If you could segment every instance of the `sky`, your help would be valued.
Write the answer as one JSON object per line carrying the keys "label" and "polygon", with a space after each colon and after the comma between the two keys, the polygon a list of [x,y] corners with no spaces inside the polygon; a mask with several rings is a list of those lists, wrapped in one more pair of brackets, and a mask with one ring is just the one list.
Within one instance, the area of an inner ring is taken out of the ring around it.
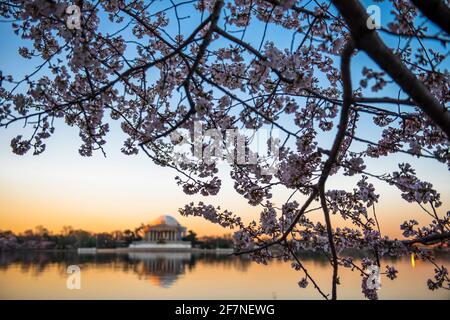
{"label": "sky", "polygon": [[[220,174],[223,184],[221,192],[215,197],[186,196],[176,184],[172,169],[159,167],[143,155],[127,156],[120,152],[124,138],[118,122],[110,122],[111,129],[105,149],[107,154],[106,158],[99,152],[88,158],[81,157],[78,152],[81,142],[76,128],[69,127],[60,122],[56,126],[56,132],[47,142],[47,150],[39,156],[30,155],[18,156],[11,152],[10,140],[17,135],[29,132],[31,128],[23,128],[23,123],[16,123],[7,129],[0,129],[0,230],[12,230],[18,233],[41,224],[55,232],[67,225],[95,232],[121,230],[138,226],[164,214],[172,215],[182,224],[201,235],[220,235],[231,231],[212,224],[201,218],[181,217],[177,209],[192,201],[204,201],[230,210],[239,215],[246,221],[257,219],[261,208],[248,205],[246,200],[236,193],[225,166]],[[449,175],[445,165],[428,159],[418,161],[406,155],[397,155],[384,158],[368,160],[367,165],[375,173],[391,172],[397,170],[397,163],[410,161],[416,169],[420,178],[432,182],[441,195],[444,204],[439,211],[441,215],[448,210],[450,201]],[[425,223],[430,219],[416,206],[404,202],[395,188],[371,180],[381,195],[381,200],[376,208],[383,232],[396,237],[400,237],[399,226],[406,219],[413,218]],[[0,69],[4,73],[25,74],[35,66],[35,61],[25,61],[16,54],[20,42],[6,23],[0,23]],[[334,176],[329,179],[328,188],[351,189],[355,186],[355,178]],[[368,64],[368,58],[362,52],[352,62],[354,83],[358,83],[361,67]],[[357,136],[374,139],[378,133],[365,126],[363,118]],[[274,199],[277,204],[283,204],[290,195],[290,190],[276,189]],[[277,46],[288,47],[289,40],[279,36]],[[332,133],[321,138],[326,147],[332,143]],[[192,30],[192,23],[187,19],[183,23],[183,30]],[[335,225],[345,225],[338,217],[333,216]],[[269,26],[268,35],[277,33],[276,28]],[[314,214],[314,219],[322,220],[320,211]],[[255,25],[255,30],[249,29],[249,37],[259,28]],[[303,197],[293,197],[301,203]],[[448,68],[448,60],[444,67]]]}

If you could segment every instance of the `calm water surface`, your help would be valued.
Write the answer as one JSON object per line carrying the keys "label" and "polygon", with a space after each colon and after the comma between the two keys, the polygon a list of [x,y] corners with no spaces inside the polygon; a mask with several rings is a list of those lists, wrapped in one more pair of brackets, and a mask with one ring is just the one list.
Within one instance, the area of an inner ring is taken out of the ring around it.
{"label": "calm water surface", "polygon": [[[63,252],[56,253],[42,252],[14,252],[0,254],[0,299],[320,299],[319,294],[310,286],[305,289],[298,288],[297,283],[303,274],[292,269],[289,264],[276,261],[266,266],[257,264],[247,259],[211,254],[173,253],[82,254]],[[425,280],[433,276],[433,268],[429,264],[418,261],[413,268],[410,258],[406,258],[382,261],[382,265],[394,265],[399,271],[398,278],[392,281],[383,276],[379,295],[381,299],[450,299],[449,290],[428,291]],[[329,290],[331,270],[326,260],[319,256],[303,255],[302,260],[323,290]],[[360,278],[358,273],[340,268],[341,284],[338,291],[338,297],[342,299],[362,299]],[[68,265],[78,265],[81,269],[81,290],[69,290],[66,286]],[[450,266],[450,255],[444,255],[436,261],[441,265]]]}

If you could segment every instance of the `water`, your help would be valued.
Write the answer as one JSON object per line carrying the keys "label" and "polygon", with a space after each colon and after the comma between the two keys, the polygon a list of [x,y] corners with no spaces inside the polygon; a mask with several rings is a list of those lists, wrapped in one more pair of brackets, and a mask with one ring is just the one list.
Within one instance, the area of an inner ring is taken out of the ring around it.
{"label": "water", "polygon": [[[306,289],[299,288],[297,283],[303,274],[292,269],[288,263],[275,261],[266,266],[256,264],[248,259],[214,254],[170,253],[82,254],[67,252],[2,252],[0,256],[0,299],[322,299],[310,284]],[[426,280],[433,275],[433,266],[419,260],[413,268],[409,257],[393,260],[382,260],[382,266],[393,265],[399,270],[398,278],[394,282],[383,276],[379,295],[381,299],[450,299],[449,290],[429,291],[426,285]],[[314,255],[302,255],[302,261],[324,292],[329,292],[331,271],[328,263],[323,257]],[[341,268],[340,272],[341,284],[338,288],[338,299],[362,299],[361,289],[361,279],[358,273]],[[81,269],[81,290],[67,290],[67,269],[68,265],[78,265]],[[437,263],[449,267],[450,263],[450,256],[447,254],[438,258]]]}

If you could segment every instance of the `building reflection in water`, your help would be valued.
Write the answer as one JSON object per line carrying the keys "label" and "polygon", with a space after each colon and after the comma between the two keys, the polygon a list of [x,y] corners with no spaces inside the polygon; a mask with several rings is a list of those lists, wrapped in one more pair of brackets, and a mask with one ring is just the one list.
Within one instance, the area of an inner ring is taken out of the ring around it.
{"label": "building reflection in water", "polygon": [[176,282],[179,277],[185,274],[186,266],[191,265],[192,256],[190,252],[171,253],[155,252],[133,252],[128,254],[129,259],[136,262],[134,271],[139,275],[139,279],[147,279],[154,285],[163,288],[169,288]]}
{"label": "building reflection in water", "polygon": [[23,274],[30,274],[37,277],[54,267],[62,277],[67,277],[67,266],[72,265],[79,265],[84,272],[90,269],[123,271],[121,272],[138,274],[138,279],[147,280],[153,285],[162,288],[169,288],[180,278],[188,272],[193,272],[199,265],[211,268],[233,269],[245,273],[252,261],[247,257],[232,257],[226,254],[179,252],[138,252],[120,253],[80,254],[73,252],[37,252],[17,251],[15,252],[0,252],[0,271],[6,271],[11,268],[18,268]]}
{"label": "building reflection in water", "polygon": [[[252,299],[288,298],[297,299],[301,297],[312,299],[320,298],[314,290],[299,291],[297,284],[300,273],[292,269],[290,263],[272,262],[268,266],[255,264],[247,257],[237,257],[209,252],[151,252],[80,254],[76,252],[0,252],[0,298],[41,299],[44,291],[47,298],[67,298],[71,299],[75,296],[82,298],[150,298],[229,299],[243,298]],[[396,266],[399,271],[398,281],[383,281],[383,299],[428,298],[449,299],[448,293],[444,290],[430,292],[426,286],[426,280],[434,274],[432,264],[418,263],[413,270],[411,263],[411,258],[407,256],[400,259],[383,257],[382,263]],[[301,260],[314,275],[319,283],[329,283],[331,270],[324,255],[303,252],[299,254]],[[340,292],[347,298],[358,299],[362,298],[360,291],[361,280],[359,274],[343,268],[342,273],[343,285]],[[69,265],[79,265],[83,273],[82,278],[85,285],[79,293],[66,289],[67,269]],[[448,265],[450,257],[447,252],[437,256],[436,264]],[[210,292],[209,284],[220,289]],[[360,259],[356,256],[354,262],[359,263]]]}

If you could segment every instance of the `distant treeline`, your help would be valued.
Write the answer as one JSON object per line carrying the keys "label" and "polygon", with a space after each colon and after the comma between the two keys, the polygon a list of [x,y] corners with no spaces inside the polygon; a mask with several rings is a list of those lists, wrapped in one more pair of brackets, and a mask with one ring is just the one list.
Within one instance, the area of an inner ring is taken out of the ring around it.
{"label": "distant treeline", "polygon": [[[127,247],[134,241],[138,241],[143,240],[145,225],[141,224],[140,226],[133,229],[119,230],[108,233],[109,232],[96,233],[74,228],[70,226],[64,226],[59,233],[53,233],[43,226],[37,226],[36,228],[27,230],[22,233],[16,234],[10,230],[4,231],[0,230],[0,250],[31,249],[60,249],[93,248],[110,248]],[[206,237],[198,238],[196,233],[189,229],[187,236],[182,239],[186,241],[191,241],[193,246],[199,248],[232,248],[232,243],[231,236],[227,235],[215,237]]]}

